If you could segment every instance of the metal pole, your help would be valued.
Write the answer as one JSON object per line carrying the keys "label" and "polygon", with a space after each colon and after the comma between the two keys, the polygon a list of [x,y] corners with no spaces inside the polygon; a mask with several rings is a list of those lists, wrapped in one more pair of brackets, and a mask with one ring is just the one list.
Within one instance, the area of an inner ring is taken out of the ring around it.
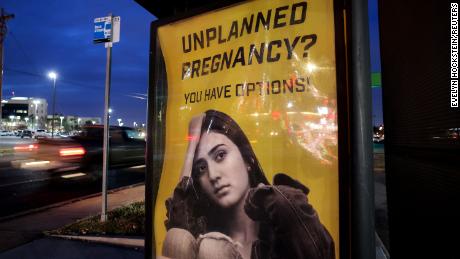
{"label": "metal pole", "polygon": [[37,126],[38,124],[37,119],[38,115],[37,117],[38,104],[36,102],[35,104],[35,113],[33,117],[34,124],[33,126],[34,130],[37,130]]}
{"label": "metal pole", "polygon": [[7,29],[6,25],[6,21],[9,19],[14,18],[14,15],[5,15],[4,9],[2,7],[0,10],[0,127],[1,129],[3,125],[2,122],[2,105],[1,107],[2,95],[3,75],[3,45],[4,39],[6,36]]}
{"label": "metal pole", "polygon": [[0,128],[1,130],[3,125],[2,122],[2,95],[3,75],[3,47],[4,35],[4,31],[6,31],[6,20],[5,22],[3,18],[4,14],[4,10],[2,7],[0,10]]}
{"label": "metal pole", "polygon": [[[104,44],[107,49],[106,75],[105,96],[104,119],[104,128],[103,151],[103,160],[102,183],[102,205],[101,222],[105,222],[107,219],[107,180],[108,174],[109,148],[109,115],[110,95],[111,73],[111,61],[112,43],[111,41]],[[113,34],[113,19],[112,14],[108,14],[111,18],[112,29],[111,38]]]}
{"label": "metal pole", "polygon": [[1,8],[0,11],[0,128],[3,126],[2,121],[2,105],[1,107],[2,95],[3,75],[3,43],[6,36],[7,31],[6,22],[10,19],[14,18],[14,14],[7,14],[5,13],[3,8]]}
{"label": "metal pole", "polygon": [[351,88],[352,96],[351,134],[352,154],[352,254],[351,258],[364,259],[372,259],[376,257],[375,240],[374,201],[373,162],[372,129],[372,104],[370,69],[369,32],[368,21],[368,4],[367,0],[351,0],[351,54],[352,84]]}
{"label": "metal pole", "polygon": [[[3,75],[3,35],[1,35],[1,31],[0,32],[0,128],[1,130],[3,126],[2,115],[2,103],[1,105],[2,97],[2,93]],[[2,29],[3,24],[1,21],[0,23],[0,30],[3,30]],[[3,13],[3,8],[2,11]]]}
{"label": "metal pole", "polygon": [[52,138],[54,138],[54,130],[55,114],[55,105],[56,99],[55,101],[56,97],[56,78],[53,78],[53,99],[52,116]]}

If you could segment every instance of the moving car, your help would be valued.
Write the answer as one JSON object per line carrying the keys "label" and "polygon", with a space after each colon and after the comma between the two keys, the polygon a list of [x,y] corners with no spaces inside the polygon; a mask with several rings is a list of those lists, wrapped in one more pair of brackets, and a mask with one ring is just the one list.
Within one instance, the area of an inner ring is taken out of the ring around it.
{"label": "moving car", "polygon": [[[92,125],[83,128],[80,134],[66,138],[59,138],[55,139],[49,138],[42,138],[38,140],[37,149],[34,159],[38,161],[46,161],[47,169],[51,171],[62,171],[80,169],[89,172],[100,174],[102,166],[103,148],[103,125]],[[133,129],[128,127],[110,126],[109,167],[125,167],[145,164],[145,140],[138,137],[137,132]]]}

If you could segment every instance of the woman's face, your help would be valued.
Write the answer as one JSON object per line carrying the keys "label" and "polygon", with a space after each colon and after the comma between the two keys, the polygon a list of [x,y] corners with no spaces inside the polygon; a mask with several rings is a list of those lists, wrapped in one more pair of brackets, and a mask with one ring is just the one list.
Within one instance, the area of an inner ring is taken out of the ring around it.
{"label": "woman's face", "polygon": [[194,168],[198,173],[198,180],[203,190],[210,199],[216,204],[223,208],[231,208],[243,202],[247,192],[250,187],[247,167],[237,146],[227,137],[219,133],[212,132],[206,133],[201,136],[194,164]]}

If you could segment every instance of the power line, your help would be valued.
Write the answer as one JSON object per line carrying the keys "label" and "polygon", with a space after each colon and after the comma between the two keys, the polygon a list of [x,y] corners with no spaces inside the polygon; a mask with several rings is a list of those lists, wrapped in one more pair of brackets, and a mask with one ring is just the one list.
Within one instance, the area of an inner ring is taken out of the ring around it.
{"label": "power line", "polygon": [[[90,88],[94,90],[98,90],[103,89],[103,88],[102,84],[97,86],[95,85],[89,85],[81,83],[77,81],[65,79],[59,79],[59,83],[64,84],[73,85],[85,88]],[[48,77],[45,75],[27,71],[17,69],[5,68],[4,71],[21,74],[25,75],[44,79],[48,80]],[[134,98],[146,100],[147,98],[147,94],[141,93],[132,93],[129,95],[124,95]]]}
{"label": "power line", "polygon": [[[26,71],[23,71],[15,69],[4,69],[7,71],[19,73],[26,75],[38,77],[46,77],[43,75],[38,73],[39,70],[36,64],[24,50],[21,43],[20,42],[13,33],[13,32],[10,31],[9,33],[15,41],[18,48],[23,55],[29,62],[29,63],[33,65],[35,69],[35,73]],[[79,83],[75,81],[71,80],[59,79],[60,83],[68,84],[88,88],[93,88],[91,89],[98,88],[103,88],[100,86],[93,86]]]}
{"label": "power line", "polygon": [[35,73],[24,71],[14,69],[6,68],[3,70],[6,71],[22,74],[30,76],[38,77],[42,77],[44,76],[36,73]]}
{"label": "power line", "polygon": [[125,95],[125,96],[137,99],[143,100],[147,100],[147,98],[145,97],[134,95]]}
{"label": "power line", "polygon": [[30,55],[28,55],[22,46],[22,45],[15,35],[12,31],[8,31],[10,32],[8,33],[16,43],[16,47],[17,46],[19,50],[25,58],[31,64],[32,64],[36,72],[38,73],[39,70],[37,69],[38,67],[34,61],[30,58]]}
{"label": "power line", "polygon": [[[61,83],[73,85],[81,87],[94,89],[103,88],[102,86],[89,85],[80,83],[76,81],[63,79],[60,79],[59,82]],[[5,71],[21,74],[29,76],[37,77],[42,78],[46,78],[47,80],[47,76],[40,74],[27,71],[15,69],[7,68],[5,68]]]}

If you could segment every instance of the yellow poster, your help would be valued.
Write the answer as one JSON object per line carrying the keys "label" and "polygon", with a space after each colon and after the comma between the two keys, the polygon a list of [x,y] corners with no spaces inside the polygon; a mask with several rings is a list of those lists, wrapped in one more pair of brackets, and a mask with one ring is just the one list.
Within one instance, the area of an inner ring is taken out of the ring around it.
{"label": "yellow poster", "polygon": [[158,41],[165,63],[167,78],[167,96],[164,162],[154,212],[154,232],[157,255],[172,258],[339,258],[339,196],[336,73],[333,0],[285,1],[281,0],[267,1],[263,0],[245,2],[160,26],[158,30]]}

